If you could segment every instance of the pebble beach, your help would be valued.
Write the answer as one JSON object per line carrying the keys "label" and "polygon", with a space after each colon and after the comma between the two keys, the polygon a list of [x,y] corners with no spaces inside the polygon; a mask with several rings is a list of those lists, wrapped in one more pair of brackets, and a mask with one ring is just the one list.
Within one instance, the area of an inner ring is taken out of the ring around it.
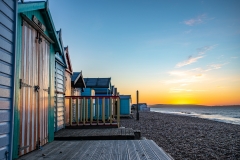
{"label": "pebble beach", "polygon": [[121,119],[121,126],[128,128],[132,128],[135,130],[141,130],[141,136],[155,141],[155,142],[176,160],[189,159],[224,159],[240,160],[240,125],[236,125],[199,118],[179,115],[167,114],[160,113],[154,112],[139,112],[139,121],[136,120],[136,112],[133,118],[125,119]]}

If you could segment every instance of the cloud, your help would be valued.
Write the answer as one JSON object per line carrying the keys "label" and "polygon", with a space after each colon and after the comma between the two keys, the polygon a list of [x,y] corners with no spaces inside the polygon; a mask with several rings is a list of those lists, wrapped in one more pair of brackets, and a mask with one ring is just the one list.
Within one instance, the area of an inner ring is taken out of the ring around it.
{"label": "cloud", "polygon": [[188,34],[192,32],[192,30],[188,30],[183,32],[186,34]]}
{"label": "cloud", "polygon": [[204,23],[202,22],[206,19],[206,15],[204,14],[203,14],[199,16],[198,17],[187,20],[184,21],[184,25],[185,24],[189,26],[193,26],[194,25]]}
{"label": "cloud", "polygon": [[197,49],[199,55],[203,55],[204,54],[208,51],[213,49],[218,45],[212,45],[210,46],[205,46]]}
{"label": "cloud", "polygon": [[176,66],[178,68],[191,64],[195,62],[197,62],[197,60],[203,58],[203,56],[193,57],[190,56],[188,59],[188,60],[178,63]]}
{"label": "cloud", "polygon": [[179,62],[176,66],[176,68],[178,68],[194,63],[198,61],[198,59],[200,59],[204,57],[203,55],[207,53],[206,52],[214,48],[216,48],[214,47],[218,45],[212,45],[210,46],[205,46],[197,49],[198,53],[197,52],[197,56],[193,57],[194,56],[188,56],[190,57],[186,60],[182,62]]}
{"label": "cloud", "polygon": [[239,57],[231,57],[231,59],[237,59]]}
{"label": "cloud", "polygon": [[213,70],[223,68],[221,67],[225,65],[229,63],[224,63],[222,64],[212,64],[207,66],[209,67],[205,70],[203,71],[207,72]]}

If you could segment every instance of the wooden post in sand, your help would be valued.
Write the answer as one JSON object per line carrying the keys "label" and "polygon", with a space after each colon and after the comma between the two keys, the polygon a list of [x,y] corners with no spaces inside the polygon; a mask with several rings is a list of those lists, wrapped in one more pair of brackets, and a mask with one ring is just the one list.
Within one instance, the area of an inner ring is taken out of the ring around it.
{"label": "wooden post in sand", "polygon": [[136,117],[138,121],[139,119],[139,110],[138,106],[139,96],[138,98],[139,94],[138,89],[137,91],[137,112]]}

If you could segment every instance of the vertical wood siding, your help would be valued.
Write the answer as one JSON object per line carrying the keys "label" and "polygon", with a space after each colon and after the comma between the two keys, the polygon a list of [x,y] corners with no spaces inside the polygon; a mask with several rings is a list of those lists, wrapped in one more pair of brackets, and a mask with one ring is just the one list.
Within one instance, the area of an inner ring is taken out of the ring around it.
{"label": "vertical wood siding", "polygon": [[65,111],[64,107],[65,101],[65,97],[63,93],[65,92],[65,68],[56,62],[55,68],[56,66],[55,73],[55,87],[56,91],[55,100],[55,118],[55,131],[57,131],[63,128],[64,128],[65,116]]}
{"label": "vertical wood siding", "polygon": [[[66,88],[65,95],[67,96],[71,96],[71,74],[69,72],[65,71],[66,80],[65,82]],[[69,99],[65,99],[65,124],[69,124]]]}
{"label": "vertical wood siding", "polygon": [[[22,155],[36,149],[40,142],[40,146],[41,146],[47,143],[48,127],[48,91],[49,83],[48,79],[49,71],[49,45],[47,41],[43,38],[40,44],[36,40],[37,34],[36,30],[29,25],[25,22],[23,22],[22,33],[22,59],[21,76],[22,82],[30,86],[28,87],[22,85],[20,92],[19,110],[20,114],[20,134],[19,141],[20,149],[19,155]],[[35,86],[39,86],[39,91],[35,91]]]}
{"label": "vertical wood siding", "polygon": [[13,106],[14,76],[15,54],[15,38],[16,16],[16,9],[17,1],[11,0],[0,0],[0,159],[11,159],[12,132],[13,110]]}

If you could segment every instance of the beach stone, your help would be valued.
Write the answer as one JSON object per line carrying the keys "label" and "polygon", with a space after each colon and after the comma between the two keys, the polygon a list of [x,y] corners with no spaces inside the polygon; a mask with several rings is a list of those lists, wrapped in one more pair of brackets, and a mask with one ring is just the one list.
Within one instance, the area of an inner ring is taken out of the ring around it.
{"label": "beach stone", "polygon": [[[240,160],[240,125],[237,125],[203,119],[195,117],[191,117],[182,115],[178,115],[166,114],[154,112],[149,112],[139,111],[139,122],[135,118],[131,119],[120,119],[121,126],[128,128],[132,128],[135,130],[141,130],[141,136],[150,139],[154,140],[155,142],[175,159],[227,159]],[[134,112],[133,116],[137,115]]]}

